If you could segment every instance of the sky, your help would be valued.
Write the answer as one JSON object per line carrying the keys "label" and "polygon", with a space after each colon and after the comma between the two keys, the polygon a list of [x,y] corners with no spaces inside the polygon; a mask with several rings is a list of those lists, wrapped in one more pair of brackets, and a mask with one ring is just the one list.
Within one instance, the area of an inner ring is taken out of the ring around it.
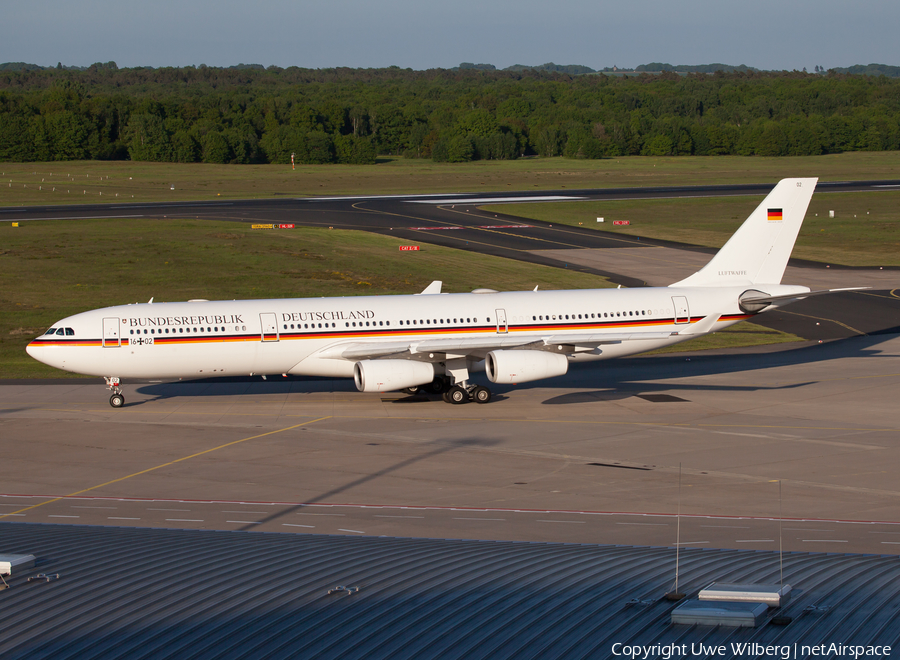
{"label": "sky", "polygon": [[900,2],[890,0],[758,0],[739,2],[729,0],[454,0],[438,2],[431,0],[260,0],[252,2],[229,0],[80,0],[33,0],[5,3],[0,22],[0,62],[24,62],[46,66],[64,65],[87,66],[96,62],[115,61],[119,67],[254,64],[316,68],[339,67],[374,68],[394,65],[411,69],[450,68],[463,62],[486,63],[502,68],[515,64],[580,64],[596,69],[614,66],[627,69],[644,63],[697,64],[721,63],[779,70],[829,68],[874,63],[900,65],[896,36],[900,30]]}

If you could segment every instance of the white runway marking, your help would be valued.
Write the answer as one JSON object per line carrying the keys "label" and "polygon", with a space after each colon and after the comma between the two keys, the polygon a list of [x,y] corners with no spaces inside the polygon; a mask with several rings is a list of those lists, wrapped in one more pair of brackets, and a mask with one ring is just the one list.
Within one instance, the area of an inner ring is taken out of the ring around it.
{"label": "white runway marking", "polygon": [[464,205],[469,204],[512,203],[535,202],[560,201],[572,201],[584,199],[584,197],[574,196],[547,195],[545,196],[521,197],[492,197],[470,198],[456,198],[409,200],[410,203],[429,204],[435,205],[458,204]]}
{"label": "white runway marking", "polygon": [[717,528],[740,529],[750,529],[746,526],[739,526],[717,525],[700,525],[701,528]]}
{"label": "white runway marking", "polygon": [[393,515],[381,515],[377,514],[373,517],[386,518],[392,518],[415,519],[424,519],[426,516],[415,516]]}

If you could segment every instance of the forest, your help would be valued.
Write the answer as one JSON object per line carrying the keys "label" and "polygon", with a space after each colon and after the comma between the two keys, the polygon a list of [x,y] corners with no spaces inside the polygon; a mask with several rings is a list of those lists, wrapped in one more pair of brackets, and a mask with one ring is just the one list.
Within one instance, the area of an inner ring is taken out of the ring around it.
{"label": "forest", "polygon": [[830,71],[826,73],[741,71],[687,74],[582,75],[542,70],[503,71],[466,68],[417,71],[395,67],[380,69],[305,69],[244,65],[236,67],[122,68],[111,62],[84,69],[0,70],[0,161],[57,161],[89,159],[221,163],[288,163],[293,155],[298,163],[374,163],[379,154],[457,162],[482,159],[513,159],[529,155],[595,159],[628,155],[721,155],[800,156],[860,150],[900,150],[900,79]]}

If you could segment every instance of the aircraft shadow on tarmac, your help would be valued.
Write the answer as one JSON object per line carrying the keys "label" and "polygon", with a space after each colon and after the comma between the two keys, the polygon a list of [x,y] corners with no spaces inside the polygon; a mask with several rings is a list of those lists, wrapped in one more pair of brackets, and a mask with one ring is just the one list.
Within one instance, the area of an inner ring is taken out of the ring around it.
{"label": "aircraft shadow on tarmac", "polygon": [[[608,364],[610,368],[583,365],[571,370],[559,385],[571,388],[584,384],[601,388],[593,391],[572,392],[544,400],[543,405],[552,405],[619,400],[636,396],[655,402],[670,402],[685,401],[679,397],[654,394],[660,392],[680,392],[721,391],[748,392],[764,390],[783,390],[800,388],[817,382],[800,380],[783,386],[767,387],[752,385],[708,385],[692,383],[679,383],[677,380],[719,374],[729,374],[781,367],[796,367],[846,358],[878,358],[882,353],[876,346],[897,335],[880,334],[873,336],[861,336],[820,344],[805,344],[799,347],[762,353],[754,351],[750,352],[674,354],[617,360]],[[803,371],[793,372],[802,379]]]}
{"label": "aircraft shadow on tarmac", "polygon": [[[643,395],[654,402],[677,401],[679,397],[661,395],[662,392],[723,391],[748,392],[766,389],[779,390],[803,387],[815,381],[800,381],[787,385],[769,388],[751,385],[704,385],[677,381],[701,376],[746,372],[779,367],[797,367],[846,358],[877,358],[881,355],[880,344],[898,336],[894,333],[860,336],[818,344],[806,343],[799,347],[741,351],[682,353],[618,359],[599,363],[574,365],[565,376],[513,386],[491,385],[495,402],[515,397],[515,392],[533,389],[594,388],[585,392],[571,392],[549,398],[543,404],[556,405],[617,400]],[[137,389],[138,393],[154,397],[144,402],[133,402],[125,405],[132,406],[173,398],[235,396],[252,394],[261,395],[333,393],[357,393],[352,381],[310,377],[271,378],[265,381],[248,377],[231,377],[144,385]],[[440,397],[404,396],[399,393],[382,394],[382,402],[391,404],[440,402]],[[472,378],[477,382],[486,381],[483,373]],[[802,378],[802,371],[795,371],[797,375]]]}
{"label": "aircraft shadow on tarmac", "polygon": [[432,447],[429,451],[415,456],[410,457],[371,473],[363,474],[359,477],[342,485],[308,499],[306,503],[297,504],[280,510],[243,528],[239,531],[250,531],[256,528],[260,524],[268,523],[301,511],[312,503],[327,503],[333,498],[364,484],[381,478],[415,464],[435,458],[441,455],[458,449],[471,448],[487,448],[502,444],[500,440],[470,437],[431,441],[421,448]]}

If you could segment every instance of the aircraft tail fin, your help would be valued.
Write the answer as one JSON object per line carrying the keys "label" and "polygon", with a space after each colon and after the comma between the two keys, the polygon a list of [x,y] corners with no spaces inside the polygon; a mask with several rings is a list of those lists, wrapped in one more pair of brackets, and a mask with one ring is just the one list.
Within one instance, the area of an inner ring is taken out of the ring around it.
{"label": "aircraft tail fin", "polygon": [[763,201],[705,267],[687,278],[671,285],[673,287],[702,286],[726,286],[763,283],[774,284],[780,283],[817,182],[817,178],[793,178],[781,180]]}

